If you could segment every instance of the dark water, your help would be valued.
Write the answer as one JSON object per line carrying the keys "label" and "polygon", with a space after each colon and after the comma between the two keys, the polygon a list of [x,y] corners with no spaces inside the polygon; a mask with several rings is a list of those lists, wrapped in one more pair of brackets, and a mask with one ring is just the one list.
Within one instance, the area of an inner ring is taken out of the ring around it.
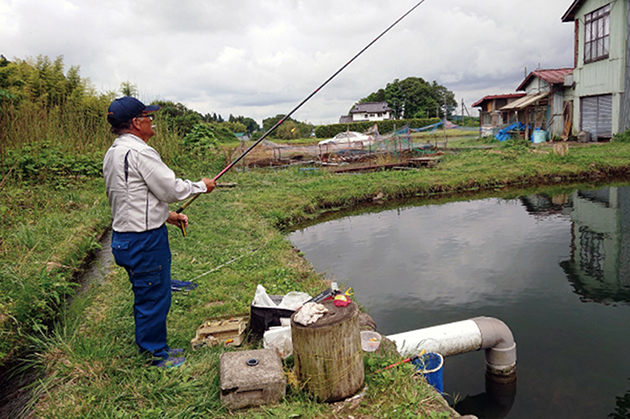
{"label": "dark water", "polygon": [[357,299],[374,319],[380,332],[386,335],[482,316],[495,317],[505,322],[513,332],[517,345],[517,383],[507,386],[495,385],[484,378],[484,355],[482,351],[446,358],[444,370],[444,389],[449,400],[458,399],[456,410],[483,418],[630,418],[630,244],[630,187],[624,186],[570,192],[555,196],[537,193],[510,200],[491,198],[438,205],[414,206],[348,217],[312,226],[291,234],[290,238],[317,270],[353,287]]}

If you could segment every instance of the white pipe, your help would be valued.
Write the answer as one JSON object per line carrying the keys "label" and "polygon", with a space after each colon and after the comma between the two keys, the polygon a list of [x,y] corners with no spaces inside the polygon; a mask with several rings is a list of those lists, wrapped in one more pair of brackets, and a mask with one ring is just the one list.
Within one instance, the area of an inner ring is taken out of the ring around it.
{"label": "white pipe", "polygon": [[511,331],[503,322],[495,318],[485,317],[478,317],[472,319],[391,335],[386,337],[395,343],[399,352],[403,355],[417,354],[422,350],[439,353],[446,357],[478,350],[485,349],[486,365],[487,371],[494,375],[505,376],[514,374],[516,369],[516,345]]}

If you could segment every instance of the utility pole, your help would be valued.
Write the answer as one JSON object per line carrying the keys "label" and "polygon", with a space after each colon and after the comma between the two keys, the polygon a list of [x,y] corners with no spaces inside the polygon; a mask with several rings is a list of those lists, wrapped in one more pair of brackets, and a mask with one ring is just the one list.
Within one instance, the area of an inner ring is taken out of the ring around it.
{"label": "utility pole", "polygon": [[443,122],[444,142],[444,148],[446,151],[447,144],[446,125],[447,120],[446,117],[447,112],[446,105],[446,93],[444,96],[444,115]]}

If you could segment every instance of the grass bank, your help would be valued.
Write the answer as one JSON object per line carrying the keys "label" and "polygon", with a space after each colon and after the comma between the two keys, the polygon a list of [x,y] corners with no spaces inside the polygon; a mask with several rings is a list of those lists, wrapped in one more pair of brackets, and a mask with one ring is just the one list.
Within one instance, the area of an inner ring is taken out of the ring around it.
{"label": "grass bank", "polygon": [[[295,290],[317,293],[325,287],[321,277],[286,240],[286,231],[299,223],[315,220],[323,214],[366,204],[392,203],[400,199],[438,197],[474,191],[494,191],[514,187],[598,181],[630,173],[630,143],[613,143],[571,148],[566,156],[555,155],[549,148],[532,148],[516,143],[495,149],[446,154],[436,169],[335,175],[322,170],[303,171],[298,168],[230,172],[220,181],[238,184],[201,197],[186,210],[191,222],[186,239],[175,228],[170,228],[174,280],[195,280],[200,286],[190,294],[175,294],[169,320],[170,346],[187,348],[197,326],[207,317],[247,312],[257,284],[263,284],[272,295]],[[163,371],[144,367],[146,360],[136,355],[133,333],[132,303],[133,297],[124,271],[116,266],[103,284],[94,284],[88,294],[76,300],[57,325],[35,328],[28,334],[34,362],[45,369],[46,378],[39,384],[34,416],[45,418],[132,418],[257,417],[332,418],[350,414],[356,417],[448,417],[426,385],[418,385],[407,367],[369,374],[397,360],[390,354],[365,357],[368,391],[356,405],[331,405],[315,403],[292,385],[283,404],[240,412],[229,412],[219,404],[218,355],[227,349],[215,348],[188,353],[185,367]],[[12,201],[2,220],[3,278],[44,275],[50,283],[57,273],[80,269],[80,261],[110,220],[102,182],[99,178],[76,179],[65,191],[8,181],[0,192]],[[178,171],[194,179],[210,169],[200,163]],[[2,301],[6,308],[33,301],[26,292]],[[16,322],[12,313],[2,319],[7,326]],[[58,263],[51,272],[44,270],[51,262]],[[20,335],[13,327],[7,327],[12,337]]]}

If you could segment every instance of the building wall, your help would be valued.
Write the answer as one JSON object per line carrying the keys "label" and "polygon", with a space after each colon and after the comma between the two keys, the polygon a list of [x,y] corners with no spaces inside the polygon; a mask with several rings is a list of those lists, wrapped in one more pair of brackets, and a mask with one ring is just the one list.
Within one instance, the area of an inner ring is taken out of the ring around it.
{"label": "building wall", "polygon": [[486,101],[479,105],[480,109],[480,123],[482,130],[481,136],[488,136],[492,135],[492,130],[498,128],[502,128],[511,123],[509,112],[501,112],[500,109],[505,106],[519,99],[518,97],[516,98],[499,98]]}
{"label": "building wall", "polygon": [[[578,65],[574,71],[575,89],[573,135],[577,134],[581,127],[581,117],[580,98],[586,96],[593,96],[607,94],[612,94],[612,117],[613,133],[617,133],[619,129],[619,121],[621,101],[625,86],[626,35],[627,31],[627,0],[612,1],[608,0],[589,0],[581,7],[574,17],[579,21],[578,40]],[[585,15],[608,4],[611,4],[610,19],[610,43],[609,58],[584,65],[584,53],[585,31],[584,25]]]}
{"label": "building wall", "polygon": [[625,90],[621,99],[619,124],[620,122],[619,132],[624,132],[630,128],[630,55],[627,51],[630,46],[630,2],[626,1],[626,27],[629,28],[626,34],[626,51],[625,64],[626,68],[624,84],[624,88]]}
{"label": "building wall", "polygon": [[548,82],[538,77],[533,77],[531,81],[525,86],[525,90],[528,95],[532,95],[544,92],[554,91],[553,93],[549,98],[549,105],[545,116],[546,122],[551,123],[546,128],[549,133],[549,138],[562,135],[564,126],[563,115],[565,96],[565,90],[563,86],[553,86]]}
{"label": "building wall", "polygon": [[531,81],[525,87],[525,91],[527,95],[530,95],[550,91],[551,87],[548,82],[538,77],[533,77]]}
{"label": "building wall", "polygon": [[389,119],[391,119],[390,112],[385,112],[387,113],[356,113],[352,114],[353,120],[354,121],[379,121]]}

